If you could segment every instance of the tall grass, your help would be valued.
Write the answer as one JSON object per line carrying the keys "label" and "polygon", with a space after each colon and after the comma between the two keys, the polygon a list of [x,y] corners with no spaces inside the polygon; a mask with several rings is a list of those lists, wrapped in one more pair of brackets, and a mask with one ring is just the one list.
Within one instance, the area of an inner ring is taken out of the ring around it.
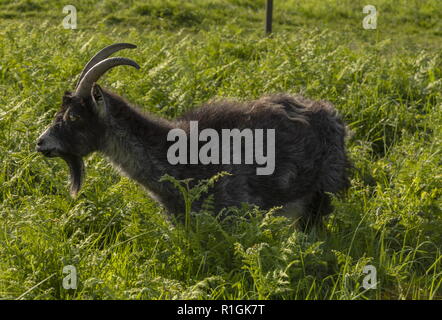
{"label": "tall grass", "polygon": [[[258,1],[99,1],[78,1],[78,30],[64,30],[61,25],[64,15],[57,1],[2,1],[0,11],[0,297],[6,299],[422,299],[442,299],[441,253],[442,233],[441,193],[442,63],[440,52],[442,4],[438,1],[371,1],[379,10],[378,30],[361,29],[363,3],[358,1],[275,1],[275,33],[270,37],[263,37],[263,5]],[[253,207],[227,208],[221,213],[212,212],[208,186],[203,182],[197,190],[190,190],[177,180],[183,191],[183,200],[191,201],[195,195],[209,198],[202,212],[185,211],[185,222],[171,222],[156,204],[135,183],[117,175],[99,154],[86,159],[87,177],[85,185],[77,200],[68,196],[67,169],[62,161],[43,158],[34,152],[35,139],[49,123],[60,104],[63,92],[72,88],[82,67],[98,49],[117,41],[137,43],[138,49],[120,53],[137,61],[143,67],[137,72],[122,68],[110,72],[99,82],[147,110],[170,119],[217,96],[251,100],[264,94],[284,91],[332,101],[350,126],[349,152],[356,168],[351,189],[345,199],[334,199],[335,211],[323,224],[306,231],[296,230],[288,219]],[[62,287],[63,269],[67,265],[75,265],[79,276],[77,290],[67,290]],[[366,264],[377,268],[377,289],[366,290],[362,286]]]}

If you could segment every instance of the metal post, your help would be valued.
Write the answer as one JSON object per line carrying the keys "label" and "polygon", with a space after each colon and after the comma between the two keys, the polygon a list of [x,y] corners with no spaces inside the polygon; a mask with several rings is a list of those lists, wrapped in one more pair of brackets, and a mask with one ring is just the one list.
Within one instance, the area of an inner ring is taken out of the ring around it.
{"label": "metal post", "polygon": [[270,34],[272,31],[272,22],[273,4],[273,0],[267,0],[266,5],[266,15],[265,30],[266,34]]}

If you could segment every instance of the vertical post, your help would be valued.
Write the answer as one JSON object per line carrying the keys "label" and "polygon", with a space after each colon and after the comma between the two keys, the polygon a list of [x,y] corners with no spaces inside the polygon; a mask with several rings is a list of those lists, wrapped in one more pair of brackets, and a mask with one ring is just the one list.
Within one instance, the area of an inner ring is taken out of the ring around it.
{"label": "vertical post", "polygon": [[267,0],[266,5],[266,15],[265,30],[266,34],[270,34],[272,31],[272,22],[273,4],[273,0]]}

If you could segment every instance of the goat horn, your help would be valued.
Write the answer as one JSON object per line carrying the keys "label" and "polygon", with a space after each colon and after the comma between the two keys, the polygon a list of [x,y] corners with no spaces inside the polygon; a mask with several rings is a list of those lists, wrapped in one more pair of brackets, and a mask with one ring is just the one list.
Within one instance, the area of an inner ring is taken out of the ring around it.
{"label": "goat horn", "polygon": [[86,97],[90,96],[91,92],[92,85],[107,71],[112,68],[116,66],[123,65],[127,65],[135,67],[137,69],[141,69],[137,63],[130,59],[119,57],[114,57],[112,58],[108,58],[98,63],[91,68],[85,75],[80,82],[76,90],[75,94],[80,97]]}
{"label": "goat horn", "polygon": [[77,89],[82,79],[89,70],[95,65],[101,61],[107,58],[114,53],[123,49],[132,49],[137,47],[136,45],[128,43],[117,43],[106,47],[99,51],[96,55],[91,58],[82,71],[82,72],[78,80],[76,85],[76,89]]}

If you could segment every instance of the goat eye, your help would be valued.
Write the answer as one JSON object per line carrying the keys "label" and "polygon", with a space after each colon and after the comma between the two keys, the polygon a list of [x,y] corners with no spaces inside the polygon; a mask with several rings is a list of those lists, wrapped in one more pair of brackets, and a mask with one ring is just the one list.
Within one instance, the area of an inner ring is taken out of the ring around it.
{"label": "goat eye", "polygon": [[69,121],[72,121],[73,122],[79,119],[79,116],[76,115],[72,113],[69,113],[68,117]]}

